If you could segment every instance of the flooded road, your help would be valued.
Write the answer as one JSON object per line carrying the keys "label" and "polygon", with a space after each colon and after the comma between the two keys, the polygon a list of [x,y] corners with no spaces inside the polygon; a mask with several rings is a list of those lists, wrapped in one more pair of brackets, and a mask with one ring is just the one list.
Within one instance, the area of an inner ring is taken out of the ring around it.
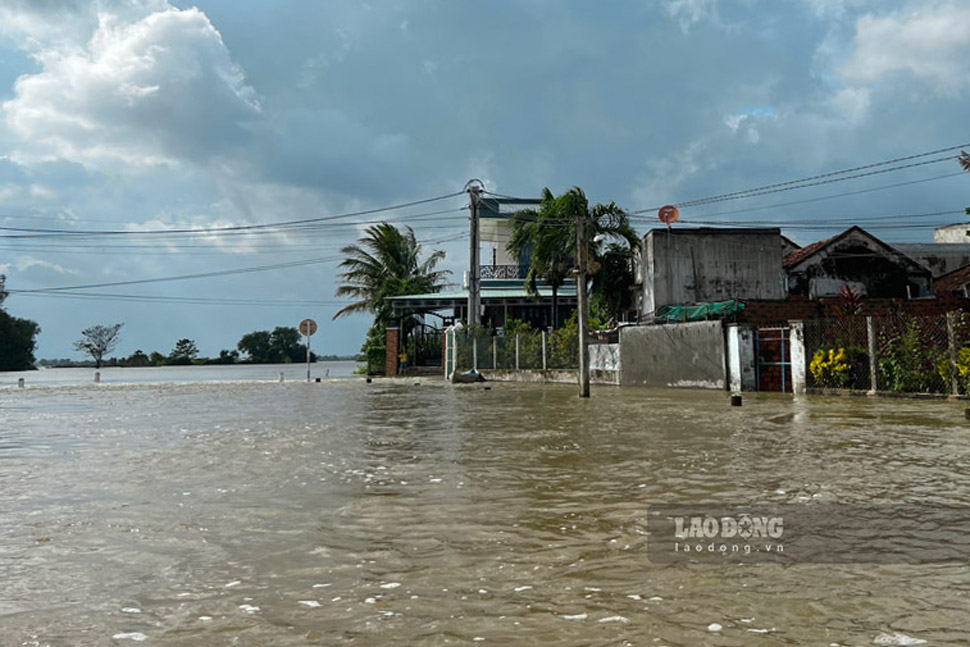
{"label": "flooded road", "polygon": [[970,505],[970,425],[962,417],[966,403],[745,396],[745,407],[730,408],[725,393],[599,388],[584,402],[571,386],[503,385],[454,387],[438,383],[346,379],[312,383],[113,385],[0,390],[0,645],[518,645],[849,645],[894,644],[965,645],[970,631],[970,565],[795,564],[656,564],[647,559],[645,525],[650,504],[824,503]]}

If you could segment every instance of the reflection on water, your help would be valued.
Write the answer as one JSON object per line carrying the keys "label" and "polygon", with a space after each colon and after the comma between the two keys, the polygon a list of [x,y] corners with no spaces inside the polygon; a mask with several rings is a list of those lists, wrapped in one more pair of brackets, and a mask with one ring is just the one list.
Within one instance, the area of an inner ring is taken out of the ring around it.
{"label": "reflection on water", "polygon": [[0,398],[0,644],[25,645],[326,645],[339,644],[692,645],[903,644],[917,638],[933,645],[966,644],[969,566],[652,564],[646,556],[646,509],[650,503],[855,503],[970,505],[969,432],[959,403],[746,396],[743,408],[730,408],[722,392],[599,389],[585,402],[570,387],[501,385],[454,387],[428,382],[339,380],[318,384],[231,383],[4,389]]}

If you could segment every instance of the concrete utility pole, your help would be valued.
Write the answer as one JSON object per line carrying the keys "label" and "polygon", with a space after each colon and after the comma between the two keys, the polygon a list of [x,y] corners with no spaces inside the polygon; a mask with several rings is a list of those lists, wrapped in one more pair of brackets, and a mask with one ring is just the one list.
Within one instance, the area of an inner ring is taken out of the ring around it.
{"label": "concrete utility pole", "polygon": [[586,290],[587,276],[587,263],[588,247],[585,240],[585,213],[578,213],[576,224],[576,254],[578,270],[576,285],[577,289],[578,321],[579,371],[579,397],[586,398],[590,397],[590,379],[587,344],[588,332],[588,302]]}
{"label": "concrete utility pole", "polygon": [[474,179],[468,182],[465,188],[470,198],[470,241],[467,312],[467,321],[468,325],[479,324],[481,315],[480,308],[480,253],[479,230],[479,211],[481,196],[484,186],[480,180]]}

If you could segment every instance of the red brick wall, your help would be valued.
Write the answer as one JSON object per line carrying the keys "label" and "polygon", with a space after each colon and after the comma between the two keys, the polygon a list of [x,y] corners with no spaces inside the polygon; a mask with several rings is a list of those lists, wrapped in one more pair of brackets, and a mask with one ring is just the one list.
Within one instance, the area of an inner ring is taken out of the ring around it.
{"label": "red brick wall", "polygon": [[[787,300],[754,300],[744,301],[746,307],[738,316],[738,321],[757,327],[766,327],[785,324],[789,321],[836,317],[835,311],[839,303],[839,298],[828,298],[816,300],[794,297]],[[956,297],[942,297],[933,299],[868,299],[863,301],[861,315],[888,316],[894,314],[905,314],[917,316],[928,316],[944,314],[949,311],[958,310],[970,311],[970,300]]]}
{"label": "red brick wall", "polygon": [[399,360],[398,356],[399,352],[399,329],[395,327],[388,327],[386,333],[386,362],[385,375],[389,377],[398,375]]}

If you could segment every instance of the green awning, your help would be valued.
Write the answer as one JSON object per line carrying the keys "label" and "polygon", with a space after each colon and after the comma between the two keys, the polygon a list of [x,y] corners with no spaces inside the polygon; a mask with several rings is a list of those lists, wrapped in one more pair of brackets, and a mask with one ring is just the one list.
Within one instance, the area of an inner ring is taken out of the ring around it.
{"label": "green awning", "polygon": [[713,319],[721,319],[736,315],[744,309],[744,304],[737,300],[696,304],[662,306],[655,317],[659,322],[668,323],[699,321]]}

